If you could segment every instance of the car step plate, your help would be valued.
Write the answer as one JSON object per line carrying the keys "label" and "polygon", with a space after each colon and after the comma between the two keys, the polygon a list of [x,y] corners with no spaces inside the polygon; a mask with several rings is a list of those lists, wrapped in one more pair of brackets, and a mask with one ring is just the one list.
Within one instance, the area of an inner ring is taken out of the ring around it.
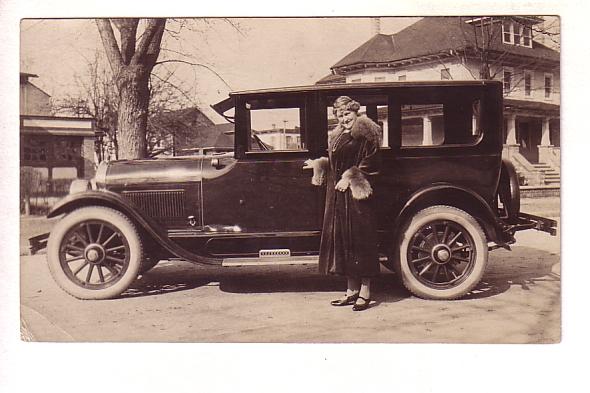
{"label": "car step plate", "polygon": [[222,265],[226,267],[249,266],[285,265],[293,265],[318,264],[318,256],[311,255],[313,256],[300,256],[278,257],[265,256],[256,258],[228,258],[223,260]]}

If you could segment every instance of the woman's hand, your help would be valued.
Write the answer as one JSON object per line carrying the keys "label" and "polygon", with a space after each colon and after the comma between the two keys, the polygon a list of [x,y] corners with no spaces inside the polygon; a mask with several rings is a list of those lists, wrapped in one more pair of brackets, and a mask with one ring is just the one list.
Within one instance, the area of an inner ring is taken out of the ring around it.
{"label": "woman's hand", "polygon": [[304,162],[304,167],[303,165],[302,169],[313,169],[313,160],[311,159],[309,159]]}
{"label": "woman's hand", "polygon": [[335,187],[336,190],[343,192],[345,192],[348,188],[350,184],[350,181],[347,179],[343,179],[342,177],[337,183]]}

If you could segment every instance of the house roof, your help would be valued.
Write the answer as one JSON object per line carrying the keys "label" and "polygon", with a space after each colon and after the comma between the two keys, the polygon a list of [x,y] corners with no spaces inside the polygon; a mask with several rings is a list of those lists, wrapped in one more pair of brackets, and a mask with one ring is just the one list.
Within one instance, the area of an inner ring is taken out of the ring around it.
{"label": "house roof", "polygon": [[234,137],[233,139],[234,124],[228,123],[223,123],[221,124],[215,124],[202,129],[200,133],[202,136],[199,142],[198,146],[203,147],[216,147],[229,148],[234,146]]}
{"label": "house roof", "polygon": [[[474,32],[474,26],[466,23],[467,17],[426,17],[393,35],[377,34],[332,66],[333,70],[349,66],[365,64],[391,63],[407,59],[468,49],[481,45],[481,36],[477,38]],[[514,55],[530,57],[559,63],[560,53],[533,40],[533,47],[529,48],[520,46],[503,44],[501,34],[497,34],[495,40],[490,49]]]}
{"label": "house roof", "polygon": [[30,73],[25,72],[21,72],[19,73],[21,78],[36,77],[38,77],[38,75]]}
{"label": "house roof", "polygon": [[316,84],[326,84],[345,83],[347,78],[341,75],[330,74],[326,76],[317,81]]}
{"label": "house roof", "polygon": [[51,116],[24,115],[20,115],[20,133],[26,135],[54,135],[77,136],[87,136],[94,137],[98,130],[95,129],[94,119],[90,118],[63,117]]}
{"label": "house roof", "polygon": [[505,98],[504,100],[505,110],[509,111],[514,109],[527,110],[535,112],[546,113],[557,112],[558,114],[560,110],[560,106],[556,104],[535,101],[531,101],[514,99],[509,99]]}

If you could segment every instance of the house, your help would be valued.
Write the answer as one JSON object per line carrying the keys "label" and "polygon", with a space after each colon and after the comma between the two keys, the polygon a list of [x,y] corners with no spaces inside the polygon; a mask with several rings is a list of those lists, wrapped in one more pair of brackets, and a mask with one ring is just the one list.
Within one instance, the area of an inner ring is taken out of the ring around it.
{"label": "house", "polygon": [[[545,19],[535,16],[507,16],[503,17],[426,17],[395,34],[376,34],[332,66],[330,75],[319,80],[317,84],[336,83],[354,83],[417,80],[454,80],[497,79],[503,82],[505,103],[504,114],[505,144],[504,155],[512,161],[526,184],[551,187],[559,187],[560,176],[560,53],[540,43],[537,35]],[[424,143],[433,143],[432,125],[437,113],[419,118],[423,129]]]}
{"label": "house", "polygon": [[299,128],[300,127],[290,128],[283,127],[279,129],[274,123],[270,129],[255,130],[254,133],[259,139],[274,150],[296,150],[301,149],[301,132]]}
{"label": "house", "polygon": [[56,117],[51,114],[50,95],[45,92],[30,81],[31,78],[37,78],[35,74],[20,72],[20,167],[32,168],[42,181],[42,186],[51,188],[54,182],[68,183],[72,179],[93,177],[95,170],[95,133],[94,120],[90,118]]}
{"label": "house", "polygon": [[194,144],[190,147],[186,147],[175,150],[175,155],[204,155],[228,152],[234,151],[234,124],[230,123],[223,123],[221,124],[213,124],[209,126],[203,127],[198,130],[199,137],[198,144]]}
{"label": "house", "polygon": [[228,135],[229,131],[233,131],[233,124],[215,124],[196,106],[182,109],[153,114],[148,121],[148,134],[151,136],[149,146],[151,152],[167,155],[180,155],[210,149],[222,151],[233,151],[233,134]]}

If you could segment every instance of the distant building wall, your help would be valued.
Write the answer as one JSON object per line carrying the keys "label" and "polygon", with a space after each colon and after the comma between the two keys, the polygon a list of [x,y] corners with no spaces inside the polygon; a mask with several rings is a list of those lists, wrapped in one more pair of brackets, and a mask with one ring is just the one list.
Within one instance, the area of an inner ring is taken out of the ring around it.
{"label": "distant building wall", "polygon": [[420,80],[441,80],[441,72],[447,69],[451,79],[458,80],[473,80],[474,78],[469,71],[468,67],[461,63],[459,59],[452,59],[442,61],[423,63],[422,64],[409,66],[405,68],[398,67],[394,69],[379,70],[374,68],[369,68],[359,72],[352,72],[346,75],[346,82],[351,83],[355,81],[366,83],[371,82],[387,82],[403,80],[413,81]]}
{"label": "distant building wall", "polygon": [[27,81],[20,84],[20,115],[32,115],[49,116],[51,113],[50,96],[31,83]]}

